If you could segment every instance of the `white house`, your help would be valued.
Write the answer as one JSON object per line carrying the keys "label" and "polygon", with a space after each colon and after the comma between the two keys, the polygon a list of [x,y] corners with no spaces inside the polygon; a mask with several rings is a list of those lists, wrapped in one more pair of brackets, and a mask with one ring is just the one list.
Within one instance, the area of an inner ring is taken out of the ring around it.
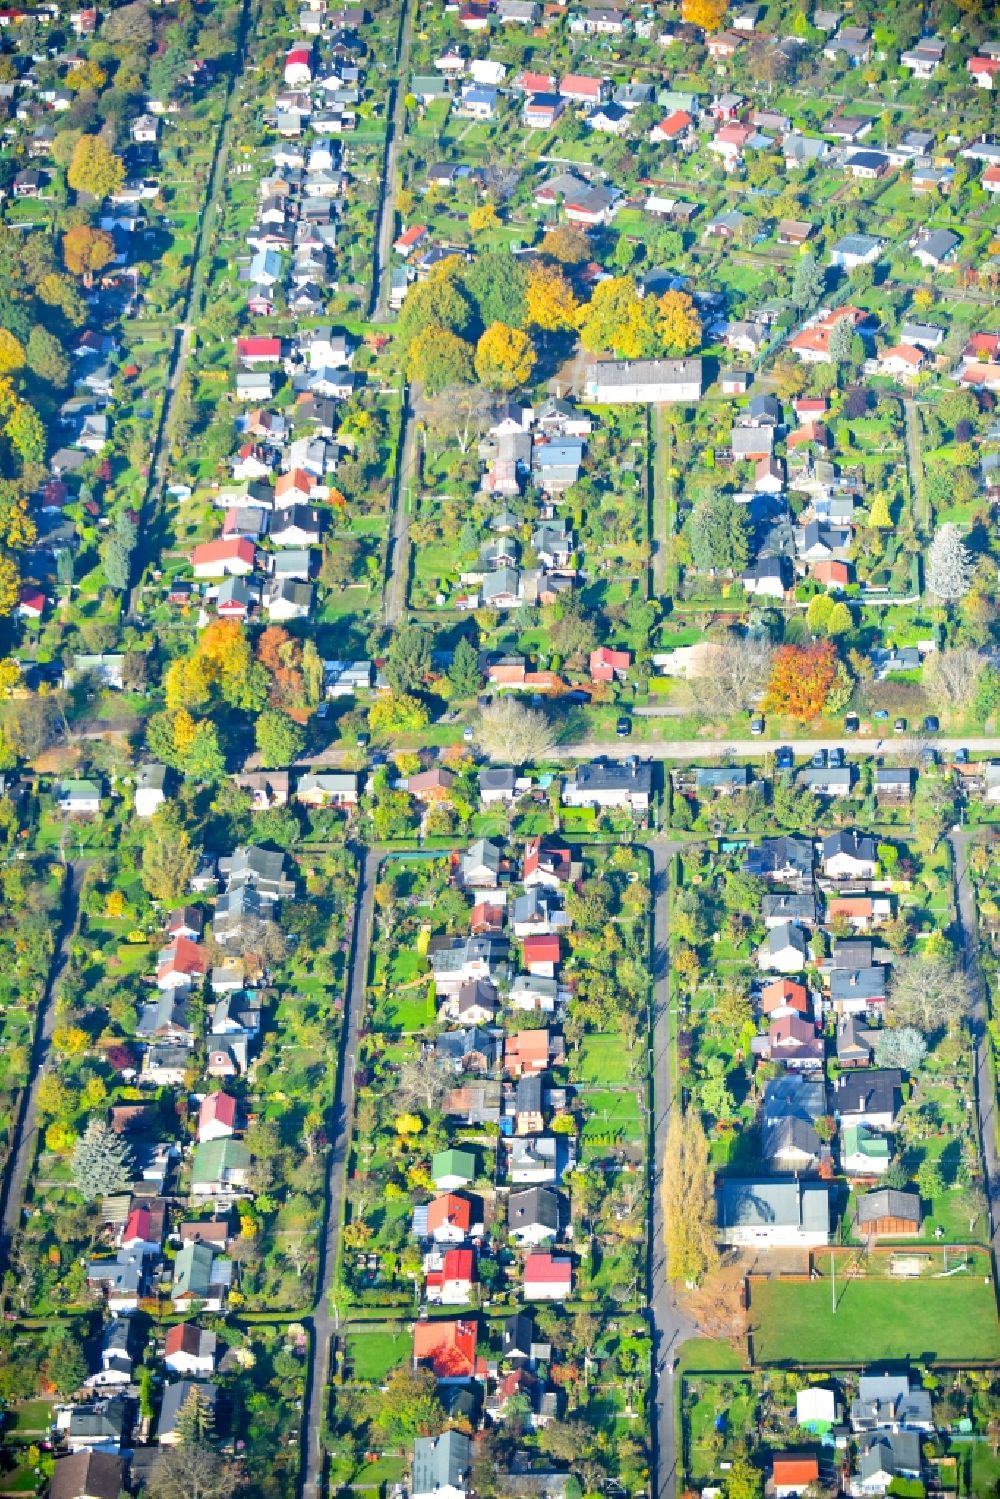
{"label": "white house", "polygon": [[172,1326],[167,1333],[165,1342],[164,1365],[170,1372],[198,1377],[211,1375],[215,1369],[217,1336],[213,1331],[201,1328],[191,1321]]}
{"label": "white house", "polygon": [[144,818],[152,816],[165,800],[166,766],[155,763],[145,763],[139,769],[136,780],[135,795],[135,811],[137,816]]}

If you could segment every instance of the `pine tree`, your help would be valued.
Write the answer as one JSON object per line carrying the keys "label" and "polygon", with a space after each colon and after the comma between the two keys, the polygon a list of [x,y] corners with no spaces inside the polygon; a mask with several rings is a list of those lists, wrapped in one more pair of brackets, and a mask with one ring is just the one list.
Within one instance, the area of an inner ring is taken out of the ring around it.
{"label": "pine tree", "polygon": [[955,524],[948,522],[938,528],[931,542],[927,557],[927,584],[929,591],[946,603],[952,603],[964,597],[971,585],[974,569],[972,558],[962,539],[959,529]]}
{"label": "pine tree", "polygon": [[186,1445],[204,1444],[209,1446],[214,1439],[215,1431],[213,1407],[199,1388],[195,1387],[191,1390],[177,1414],[177,1431],[180,1442]]}
{"label": "pine tree", "polygon": [[448,677],[457,697],[461,699],[472,697],[478,690],[482,680],[477,650],[466,637],[461,637],[456,645],[451,663],[448,670]]}
{"label": "pine tree", "polygon": [[115,1133],[107,1123],[95,1118],[90,1121],[84,1134],[77,1143],[72,1157],[72,1174],[74,1185],[88,1202],[121,1191],[131,1179],[134,1165],[131,1148],[124,1137]]}
{"label": "pine tree", "polygon": [[802,311],[818,302],[824,292],[825,276],[814,255],[810,252],[800,258],[795,270],[791,296],[794,305]]}
{"label": "pine tree", "polygon": [[693,1285],[701,1281],[719,1262],[715,1240],[715,1210],[712,1173],[709,1161],[709,1146],[698,1109],[690,1108],[685,1111],[676,1108],[671,1116],[666,1143],[662,1188],[662,1203],[665,1243],[670,1279]]}

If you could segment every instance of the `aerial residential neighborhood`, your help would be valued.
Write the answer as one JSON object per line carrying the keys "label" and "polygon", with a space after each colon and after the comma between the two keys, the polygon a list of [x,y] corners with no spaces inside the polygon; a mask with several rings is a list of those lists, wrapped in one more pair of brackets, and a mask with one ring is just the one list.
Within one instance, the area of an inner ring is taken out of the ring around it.
{"label": "aerial residential neighborhood", "polygon": [[883,1499],[996,1499],[1000,1488],[1000,1163],[996,1117],[1000,950],[1000,16],[991,4],[703,0],[389,0],[378,7],[330,0],[130,0],[0,10],[0,1494],[57,1499]]}

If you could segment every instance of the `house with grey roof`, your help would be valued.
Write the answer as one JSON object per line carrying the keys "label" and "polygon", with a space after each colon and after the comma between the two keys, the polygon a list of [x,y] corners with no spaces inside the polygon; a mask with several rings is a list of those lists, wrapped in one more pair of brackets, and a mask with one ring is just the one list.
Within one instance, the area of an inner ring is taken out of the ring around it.
{"label": "house with grey roof", "polygon": [[819,1247],[830,1243],[831,1213],[829,1190],[824,1183],[798,1180],[728,1178],[720,1182],[716,1195],[718,1235],[721,1244],[733,1247]]}
{"label": "house with grey roof", "polygon": [[435,1437],[416,1437],[413,1444],[411,1499],[466,1499],[470,1479],[471,1457],[471,1443],[468,1436],[456,1429],[450,1429]]}
{"label": "house with grey roof", "polygon": [[218,1388],[213,1382],[182,1379],[164,1386],[157,1429],[157,1439],[161,1446],[178,1444],[182,1439],[179,1424],[180,1413],[193,1394],[197,1394],[214,1411],[218,1396]]}
{"label": "house with grey roof", "polygon": [[909,243],[914,257],[928,269],[938,269],[953,261],[961,243],[960,237],[951,230],[943,229],[926,229],[919,232]]}

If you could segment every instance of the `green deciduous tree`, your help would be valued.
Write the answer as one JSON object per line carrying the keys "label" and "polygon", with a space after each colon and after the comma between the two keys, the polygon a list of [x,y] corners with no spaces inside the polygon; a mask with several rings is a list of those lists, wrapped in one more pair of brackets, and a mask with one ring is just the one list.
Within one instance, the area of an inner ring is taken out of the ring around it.
{"label": "green deciduous tree", "polygon": [[301,753],[305,743],[305,733],[301,726],[279,710],[267,709],[260,714],[255,723],[255,739],[262,763],[266,768],[285,767],[291,765]]}

